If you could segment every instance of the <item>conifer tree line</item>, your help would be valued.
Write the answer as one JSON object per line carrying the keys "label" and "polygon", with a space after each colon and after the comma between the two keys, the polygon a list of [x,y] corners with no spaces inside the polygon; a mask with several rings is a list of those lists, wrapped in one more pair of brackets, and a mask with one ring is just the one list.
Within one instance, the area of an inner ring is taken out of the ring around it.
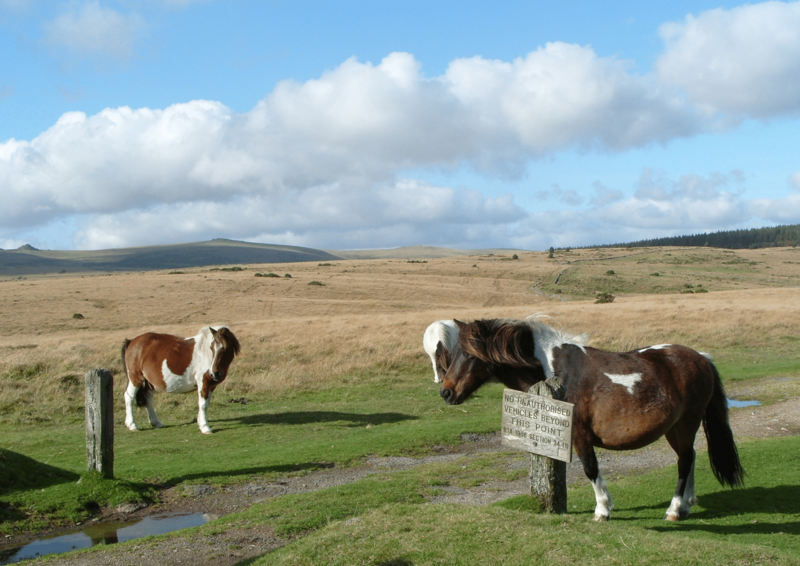
{"label": "conifer tree line", "polygon": [[772,227],[733,230],[710,233],[660,238],[639,241],[623,244],[611,244],[591,247],[643,247],[676,246],[699,247],[703,246],[730,249],[753,249],[769,247],[776,247],[797,246],[800,242],[800,224],[793,225],[783,225]]}

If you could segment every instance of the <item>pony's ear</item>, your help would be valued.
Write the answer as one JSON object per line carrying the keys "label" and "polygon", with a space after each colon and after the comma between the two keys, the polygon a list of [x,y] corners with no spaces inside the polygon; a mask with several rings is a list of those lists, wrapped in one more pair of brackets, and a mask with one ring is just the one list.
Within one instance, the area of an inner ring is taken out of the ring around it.
{"label": "pony's ear", "polygon": [[454,319],[454,322],[461,333],[467,325],[467,324],[460,321],[456,319]]}
{"label": "pony's ear", "polygon": [[448,369],[451,362],[450,352],[444,346],[440,340],[437,344],[435,355],[436,361],[438,366],[445,371]]}
{"label": "pony's ear", "polygon": [[210,330],[212,336],[216,336],[218,332],[218,330],[215,330],[213,327],[209,326],[209,330]]}

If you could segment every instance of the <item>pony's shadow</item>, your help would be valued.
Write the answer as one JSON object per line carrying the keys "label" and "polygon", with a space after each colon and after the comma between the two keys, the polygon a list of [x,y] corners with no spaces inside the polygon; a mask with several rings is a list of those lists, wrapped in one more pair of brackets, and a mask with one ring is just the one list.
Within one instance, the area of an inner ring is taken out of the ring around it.
{"label": "pony's shadow", "polygon": [[244,425],[301,425],[319,423],[346,422],[345,427],[355,427],[374,426],[418,419],[420,417],[398,413],[385,413],[363,414],[347,413],[331,411],[299,411],[301,412],[266,413],[219,420],[215,422],[237,422]]}
{"label": "pony's shadow", "polygon": [[[800,485],[783,485],[769,488],[758,487],[720,491],[705,495],[701,494],[697,497],[704,509],[691,512],[690,519],[696,519],[688,523],[679,523],[662,527],[652,527],[653,530],[664,531],[677,529],[691,531],[700,530],[723,534],[746,531],[751,533],[766,534],[781,532],[788,534],[800,534],[800,522],[780,523],[759,522],[746,525],[724,525],[700,523],[696,520],[714,519],[731,515],[765,513],[800,514]],[[662,504],[627,508],[632,511],[640,510],[659,509],[665,510],[671,502],[665,500]]]}

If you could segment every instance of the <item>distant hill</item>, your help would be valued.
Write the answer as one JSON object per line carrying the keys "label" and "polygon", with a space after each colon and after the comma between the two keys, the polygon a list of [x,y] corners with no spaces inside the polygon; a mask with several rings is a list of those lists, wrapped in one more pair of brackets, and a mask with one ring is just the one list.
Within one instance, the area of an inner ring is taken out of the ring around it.
{"label": "distant hill", "polygon": [[430,246],[409,246],[389,249],[358,250],[340,251],[329,250],[330,252],[344,259],[430,259],[452,257],[456,256],[495,255],[512,255],[516,252],[520,253],[526,250],[503,249],[465,250]]}
{"label": "distant hill", "polygon": [[224,239],[216,239],[207,242],[91,251],[61,251],[39,250],[27,244],[15,250],[0,250],[0,276],[12,276],[34,274],[68,272],[89,272],[140,271],[187,268],[219,265],[301,262],[306,261],[329,261],[343,259],[326,251],[301,247],[251,243]]}
{"label": "distant hill", "polygon": [[729,249],[753,249],[769,247],[776,247],[797,246],[800,242],[800,224],[764,228],[723,231],[705,234],[700,234],[643,240],[624,244],[615,244],[596,246],[589,246],[602,248],[617,247],[648,247],[671,246],[683,246],[700,247],[705,246]]}

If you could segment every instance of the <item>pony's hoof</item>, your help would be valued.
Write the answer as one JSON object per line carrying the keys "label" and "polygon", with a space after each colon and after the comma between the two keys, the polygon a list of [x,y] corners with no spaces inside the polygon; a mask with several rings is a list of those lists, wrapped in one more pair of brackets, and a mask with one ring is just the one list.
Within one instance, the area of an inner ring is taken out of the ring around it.
{"label": "pony's hoof", "polygon": [[165,426],[160,422],[158,423],[153,424],[154,428],[162,428]]}
{"label": "pony's hoof", "polygon": [[131,431],[139,431],[139,429],[137,425],[133,424],[134,425],[127,425],[127,428]]}
{"label": "pony's hoof", "polygon": [[214,432],[209,428],[210,429],[204,429],[206,430],[201,429],[201,431],[203,434],[210,435]]}
{"label": "pony's hoof", "polygon": [[594,515],[593,520],[596,522],[607,522],[609,518],[609,516]]}
{"label": "pony's hoof", "polygon": [[669,521],[676,522],[679,520],[679,516],[672,514],[668,514],[665,516],[665,520]]}

